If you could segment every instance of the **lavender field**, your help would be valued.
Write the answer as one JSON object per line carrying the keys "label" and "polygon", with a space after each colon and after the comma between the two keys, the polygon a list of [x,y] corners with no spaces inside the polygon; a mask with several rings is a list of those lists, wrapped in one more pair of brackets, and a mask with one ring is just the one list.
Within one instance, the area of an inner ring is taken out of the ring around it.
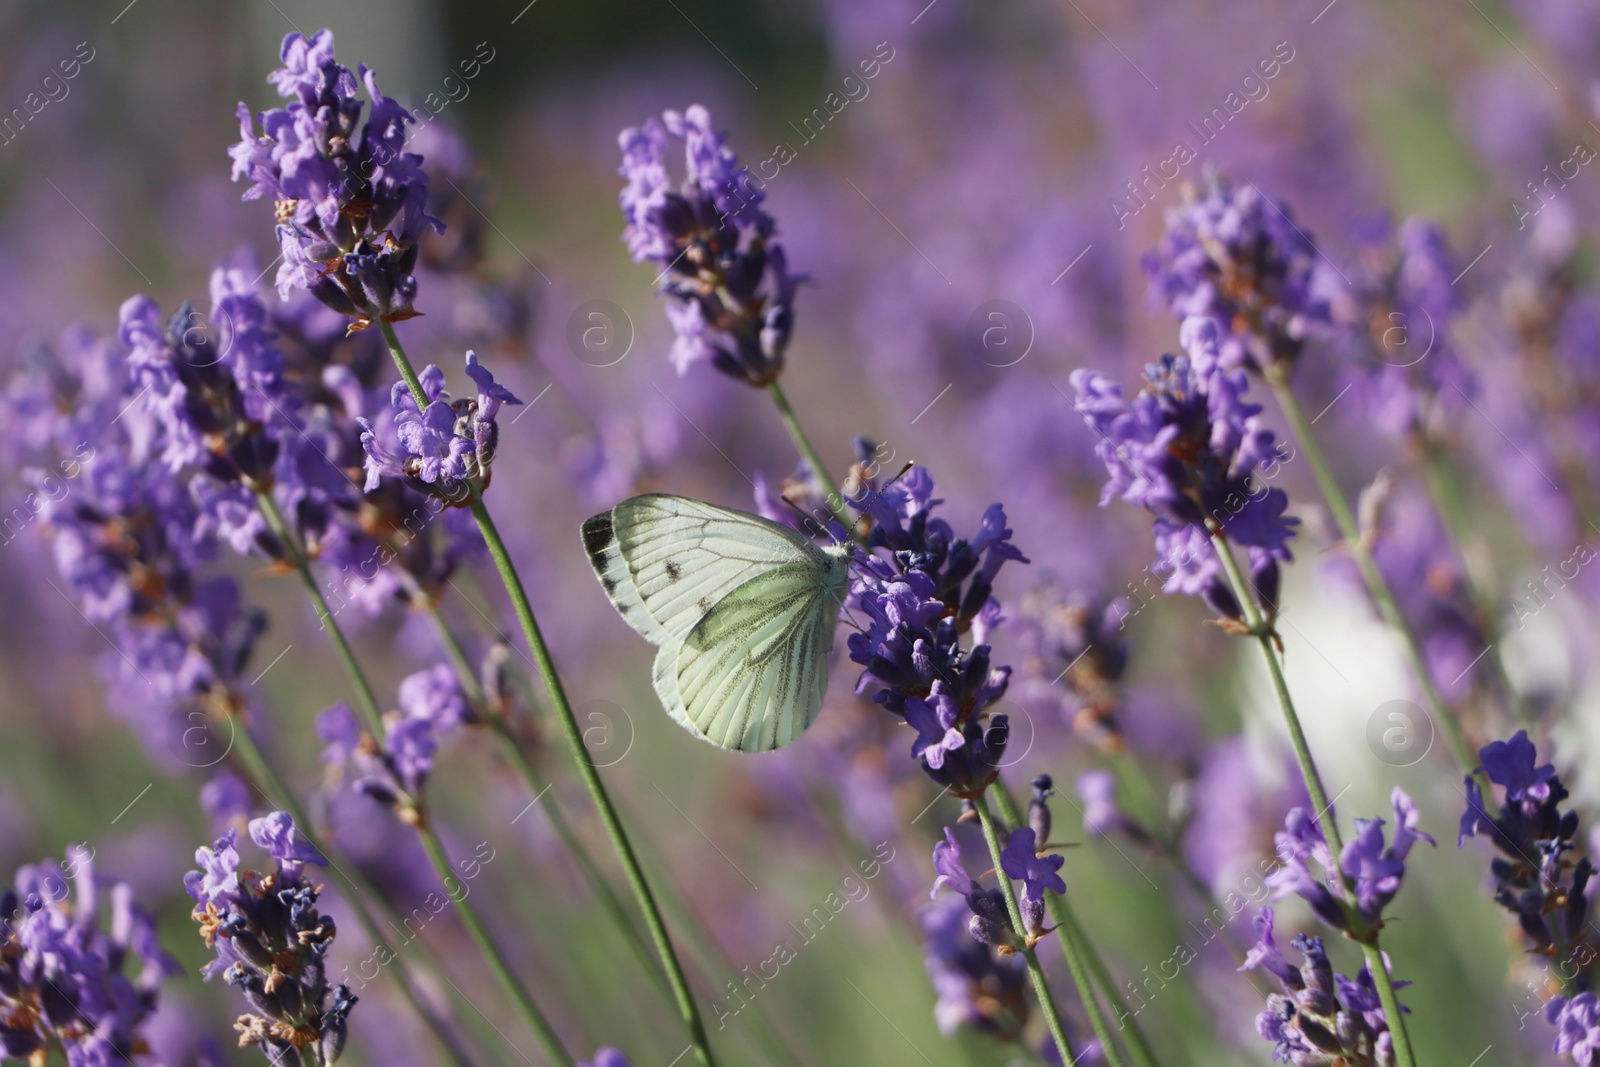
{"label": "lavender field", "polygon": [[712,0],[389,0],[10,0],[0,7],[0,953],[0,1062],[45,1066],[480,1067],[1040,1067],[1449,1067],[1600,1062],[1599,783],[1600,717],[1600,8],[1591,0],[1232,1]]}

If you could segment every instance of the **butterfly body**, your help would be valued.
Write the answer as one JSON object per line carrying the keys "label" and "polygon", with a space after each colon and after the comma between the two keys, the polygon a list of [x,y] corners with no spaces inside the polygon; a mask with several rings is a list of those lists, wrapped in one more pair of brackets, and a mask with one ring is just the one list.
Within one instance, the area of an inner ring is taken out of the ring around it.
{"label": "butterfly body", "polygon": [[583,523],[584,546],[603,588],[626,622],[659,648],[652,677],[657,695],[674,720],[702,739],[724,748],[762,752],[790,743],[817,717],[827,685],[828,658],[849,581],[850,546],[818,546],[795,529],[750,514],[678,496],[650,494],[633,497]]}

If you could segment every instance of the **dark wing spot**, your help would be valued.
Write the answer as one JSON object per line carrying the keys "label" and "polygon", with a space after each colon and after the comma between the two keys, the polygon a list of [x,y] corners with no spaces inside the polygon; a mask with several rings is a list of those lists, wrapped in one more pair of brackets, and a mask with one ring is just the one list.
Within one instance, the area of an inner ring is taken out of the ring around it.
{"label": "dark wing spot", "polygon": [[665,565],[665,569],[668,580],[671,584],[677,582],[681,576],[681,567],[676,561],[668,560]]}
{"label": "dark wing spot", "polygon": [[591,517],[582,525],[582,534],[585,548],[590,558],[599,562],[615,540],[611,512],[604,512]]}
{"label": "dark wing spot", "polygon": [[697,608],[702,615],[709,613],[714,604],[709,596],[702,596],[697,602]]}

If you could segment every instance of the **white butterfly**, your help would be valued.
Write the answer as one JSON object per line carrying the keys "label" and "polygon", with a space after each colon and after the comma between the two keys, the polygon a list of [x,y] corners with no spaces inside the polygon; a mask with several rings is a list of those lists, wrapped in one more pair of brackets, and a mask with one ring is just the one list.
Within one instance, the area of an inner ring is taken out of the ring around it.
{"label": "white butterfly", "polygon": [[829,655],[848,582],[852,545],[820,547],[794,529],[751,514],[678,496],[647,494],[631,498],[583,523],[584,545],[604,589],[626,622],[659,648],[653,673],[654,688],[669,715],[697,736],[724,749],[768,751],[790,743],[815,720],[827,688]]}

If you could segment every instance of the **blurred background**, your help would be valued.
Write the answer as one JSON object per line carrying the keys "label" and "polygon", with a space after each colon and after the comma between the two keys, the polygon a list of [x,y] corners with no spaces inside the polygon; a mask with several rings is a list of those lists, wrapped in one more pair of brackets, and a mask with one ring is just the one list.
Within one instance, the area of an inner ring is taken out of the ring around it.
{"label": "blurred background", "polygon": [[[695,986],[729,1062],[768,1063],[774,1039],[804,1065],[1013,1063],[1023,1052],[965,1025],[941,1034],[921,945],[932,845],[958,808],[918,771],[881,709],[851,692],[857,669],[840,655],[821,720],[791,751],[747,758],[702,746],[668,722],[649,691],[650,648],[619,621],[582,561],[580,521],[632,493],[659,489],[751,509],[754,483],[791,476],[796,456],[765,397],[701,366],[679,376],[652,275],[619,241],[617,132],[665,110],[702,102],[746,164],[783,159],[765,191],[792,269],[805,274],[784,384],[825,458],[843,472],[858,434],[932,470],[958,532],[998,499],[1032,565],[1003,572],[997,662],[1013,664],[1013,789],[1042,771],[1056,776],[1070,890],[1119,982],[1143,983],[1140,1019],[1170,1063],[1266,1064],[1272,1049],[1252,1032],[1263,999],[1197,923],[1271,852],[1294,777],[1264,674],[1192,601],[1155,595],[1146,515],[1095,506],[1104,476],[1066,378],[1085,366],[1129,382],[1178,338],[1139,267],[1182,189],[1213,167],[1287,205],[1334,269],[1356,272],[1376,235],[1414,214],[1436,219],[1449,239],[1464,307],[1449,341],[1475,382],[1434,414],[1462,458],[1477,560],[1395,538],[1391,566],[1471,727],[1484,707],[1468,639],[1446,619],[1469,567],[1491,577],[1510,680],[1553,726],[1563,772],[1581,800],[1593,800],[1592,605],[1587,574],[1531,617],[1528,585],[1595,536],[1565,507],[1592,478],[1600,314],[1591,291],[1600,10],[1587,0],[1257,2],[600,0],[103,2],[7,0],[0,26],[0,370],[12,371],[75,325],[112,337],[121,300],[145,292],[167,309],[204,296],[211,266],[243,247],[265,268],[275,256],[270,210],[228,179],[237,105],[276,106],[267,76],[284,33],[331,27],[342,63],[374,68],[385,93],[438,114],[414,145],[430,157],[434,209],[470,248],[471,273],[422,283],[418,319],[400,328],[415,361],[440,363],[458,386],[461,352],[473,347],[530,406],[505,419],[492,501],[555,648],[594,752],[673,896]],[[1483,891],[1486,848],[1454,846],[1462,790],[1440,745],[1397,757],[1371,739],[1417,696],[1392,637],[1377,624],[1303,469],[1289,463],[1282,479],[1304,524],[1286,584],[1283,632],[1291,683],[1342,814],[1382,815],[1397,783],[1417,798],[1439,849],[1416,854],[1386,937],[1427,1063],[1542,1062],[1550,1041],[1505,918]],[[220,1039],[230,1063],[260,1058],[232,1048],[233,991],[197,979],[204,956],[180,882],[194,848],[215,835],[195,796],[209,774],[163,729],[137,729],[107,713],[106,645],[58,587],[42,531],[7,529],[0,564],[0,868],[91,844],[99,870],[132,882],[186,973],[167,983],[154,1032],[166,1062],[185,1063],[196,1034]],[[676,1021],[602,918],[519,780],[469,731],[446,748],[433,803],[455,852],[489,842],[497,856],[474,889],[511,957],[577,1047],[616,1044],[639,1065],[666,1067],[681,1048]],[[265,744],[355,857],[403,901],[428,891],[410,838],[383,811],[323,775],[311,722],[346,686],[296,584],[232,558],[223,562],[272,619],[244,673]],[[1120,736],[1151,788],[1124,798],[1135,815],[1170,826],[1184,863],[1117,837],[1086,839],[1074,781],[1117,746],[1083,728],[1060,634],[1126,596]],[[1368,381],[1330,345],[1296,379],[1352,496],[1385,468],[1398,478],[1397,514],[1417,487],[1404,435],[1385,433]],[[448,916],[431,932],[476,1014],[462,1021],[493,1063],[542,1062]],[[441,656],[426,624],[398,605],[351,616],[358,649],[390,701],[398,679]],[[429,1063],[424,1035],[392,992],[375,983],[355,1013],[347,1063]],[[522,648],[491,568],[464,565],[444,605],[479,655],[503,629]],[[872,856],[893,858],[812,941],[793,929]],[[553,733],[542,759],[586,840],[604,840]],[[741,1010],[733,989],[782,941],[805,946]],[[572,339],[597,307],[616,336],[601,358]],[[73,56],[80,72],[36,109],[44,79]],[[1169,961],[1186,940],[1201,950],[1174,978]],[[1313,921],[1285,904],[1279,938]]]}

